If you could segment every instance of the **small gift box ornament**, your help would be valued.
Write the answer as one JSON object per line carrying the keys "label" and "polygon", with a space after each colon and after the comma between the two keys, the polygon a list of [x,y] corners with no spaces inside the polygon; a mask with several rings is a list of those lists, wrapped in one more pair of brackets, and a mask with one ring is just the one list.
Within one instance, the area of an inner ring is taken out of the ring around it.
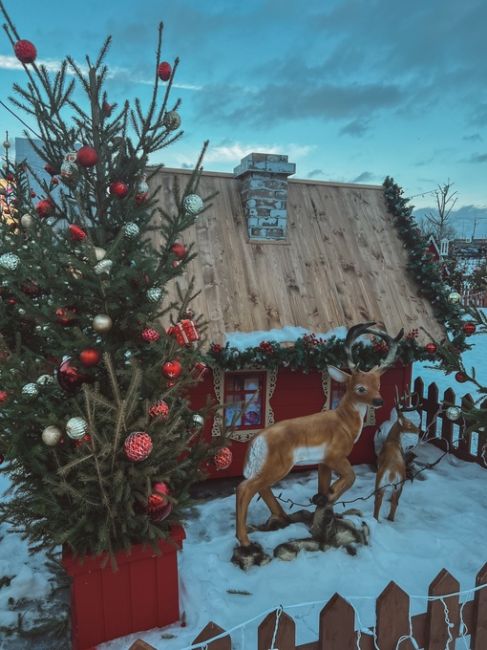
{"label": "small gift box ornament", "polygon": [[199,340],[199,335],[196,327],[193,321],[189,319],[184,319],[167,329],[167,334],[175,337],[179,345],[189,345],[193,342]]}
{"label": "small gift box ornament", "polygon": [[197,381],[199,381],[203,379],[208,370],[208,366],[204,363],[199,361],[198,360],[193,367],[191,372],[191,376]]}

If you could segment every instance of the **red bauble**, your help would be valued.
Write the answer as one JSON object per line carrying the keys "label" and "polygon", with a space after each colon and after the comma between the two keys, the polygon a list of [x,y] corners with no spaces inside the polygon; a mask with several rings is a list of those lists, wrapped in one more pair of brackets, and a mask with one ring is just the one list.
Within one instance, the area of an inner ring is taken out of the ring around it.
{"label": "red bauble", "polygon": [[110,184],[109,188],[110,194],[115,196],[121,199],[126,197],[129,191],[127,184],[122,181],[115,181]]}
{"label": "red bauble", "polygon": [[148,197],[148,193],[140,193],[140,192],[135,195],[135,201],[137,205],[141,205],[142,204],[146,201]]}
{"label": "red bauble", "polygon": [[49,163],[47,163],[44,167],[45,170],[49,175],[54,176],[59,173],[59,169]]}
{"label": "red bauble", "polygon": [[16,56],[18,60],[25,64],[28,63],[32,63],[36,60],[37,52],[35,45],[31,42],[27,40],[20,40],[14,44],[14,51]]}
{"label": "red bauble", "polygon": [[52,178],[51,180],[51,184],[54,185],[58,185],[59,183],[59,182],[58,178]]}
{"label": "red bauble", "polygon": [[62,389],[68,393],[74,393],[80,389],[83,383],[93,381],[92,379],[85,375],[75,366],[70,358],[69,358],[62,362],[57,371],[57,379]]}
{"label": "red bauble", "polygon": [[86,443],[90,442],[91,441],[91,437],[89,434],[85,434],[81,439],[74,440],[74,444],[76,447],[80,447]]}
{"label": "red bauble", "polygon": [[55,310],[56,319],[59,323],[64,326],[68,326],[73,325],[77,318],[77,309],[72,307],[68,308],[60,307]]}
{"label": "red bauble", "polygon": [[174,379],[178,378],[181,374],[182,370],[182,364],[177,360],[172,360],[174,361],[165,362],[162,367],[162,371],[165,376],[170,379]]}
{"label": "red bauble", "polygon": [[158,416],[167,417],[170,409],[168,405],[163,399],[151,405],[148,412],[150,417],[160,417]]}
{"label": "red bauble", "polygon": [[87,234],[82,228],[75,224],[70,224],[68,227],[69,232],[73,241],[80,241],[84,240],[87,236]]}
{"label": "red bauble", "polygon": [[460,371],[455,374],[455,378],[457,382],[461,383],[465,383],[466,382],[468,378],[467,377],[463,372]]}
{"label": "red bauble", "polygon": [[170,79],[172,70],[171,65],[167,62],[161,62],[158,66],[157,71],[158,77],[163,81],[167,81]]}
{"label": "red bauble", "polygon": [[0,404],[4,403],[8,398],[8,394],[7,391],[1,390],[0,391]]}
{"label": "red bauble", "polygon": [[36,192],[32,190],[30,193],[31,198],[35,198],[37,196]]}
{"label": "red bauble", "polygon": [[231,450],[227,447],[223,447],[222,449],[218,450],[213,459],[214,464],[217,470],[224,470],[229,468],[232,462],[232,454]]}
{"label": "red bauble", "polygon": [[76,162],[83,167],[87,168],[92,167],[98,162],[98,155],[95,149],[91,146],[85,145],[78,150],[76,156]]}
{"label": "red bauble", "polygon": [[44,199],[37,203],[36,208],[37,214],[42,218],[49,216],[52,212],[54,207],[52,203],[49,199]]}
{"label": "red bauble", "polygon": [[152,328],[146,328],[142,331],[141,336],[143,340],[150,343],[158,341],[160,339],[160,335],[158,331]]}
{"label": "red bauble", "polygon": [[152,438],[145,432],[135,432],[128,435],[124,443],[124,451],[127,458],[134,462],[139,462],[147,459],[151,452],[153,447]]}
{"label": "red bauble", "polygon": [[86,348],[79,353],[79,358],[83,366],[87,367],[91,367],[96,365],[100,362],[101,358],[101,353],[97,349],[93,348]]}
{"label": "red bauble", "polygon": [[34,282],[28,280],[21,285],[21,289],[24,294],[31,296],[36,296],[40,294],[41,290],[39,286]]}
{"label": "red bauble", "polygon": [[437,351],[437,346],[435,343],[431,342],[430,342],[425,345],[425,351],[429,354],[435,354]]}
{"label": "red bauble", "polygon": [[465,322],[463,326],[463,330],[466,335],[469,336],[475,333],[476,329],[476,325],[472,322]]}
{"label": "red bauble", "polygon": [[170,490],[166,483],[162,482],[158,482],[152,486],[153,492],[148,498],[148,511],[151,512],[164,506],[168,503],[167,496],[170,494]]}
{"label": "red bauble", "polygon": [[176,257],[180,259],[182,259],[186,256],[187,252],[187,250],[184,245],[180,242],[177,242],[172,245],[171,250]]}

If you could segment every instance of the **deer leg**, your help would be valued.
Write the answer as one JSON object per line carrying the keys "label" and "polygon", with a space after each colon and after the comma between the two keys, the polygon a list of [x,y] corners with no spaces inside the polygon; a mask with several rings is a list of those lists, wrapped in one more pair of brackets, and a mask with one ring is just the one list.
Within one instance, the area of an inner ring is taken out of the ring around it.
{"label": "deer leg", "polygon": [[288,516],[283,509],[272,492],[271,487],[260,489],[259,494],[262,498],[271,512],[271,515],[265,525],[258,527],[258,530],[276,530],[288,526],[291,522]]}
{"label": "deer leg", "polygon": [[332,484],[328,496],[329,503],[334,503],[342,494],[352,486],[355,481],[355,474],[349,461],[345,458],[341,458],[330,462],[327,459],[327,465],[338,474],[339,478]]}
{"label": "deer leg", "polygon": [[237,488],[236,501],[237,533],[237,539],[241,545],[235,547],[232,556],[231,561],[242,569],[245,570],[252,566],[266,564],[271,561],[271,557],[264,552],[262,546],[257,543],[251,543],[248,537],[246,523],[249,504],[254,495],[258,492],[261,487],[258,480],[254,479],[248,479],[241,482]]}
{"label": "deer leg", "polygon": [[387,518],[390,521],[394,521],[395,515],[398,505],[399,499],[401,495],[402,490],[400,489],[396,489],[392,491],[391,502],[391,506],[389,514]]}
{"label": "deer leg", "polygon": [[331,483],[332,471],[326,464],[320,463],[318,467],[318,492],[319,494],[327,496],[329,492]]}
{"label": "deer leg", "polygon": [[373,515],[376,520],[379,521],[379,515],[381,507],[384,494],[384,490],[379,488],[376,492],[375,496],[374,507],[374,513]]}

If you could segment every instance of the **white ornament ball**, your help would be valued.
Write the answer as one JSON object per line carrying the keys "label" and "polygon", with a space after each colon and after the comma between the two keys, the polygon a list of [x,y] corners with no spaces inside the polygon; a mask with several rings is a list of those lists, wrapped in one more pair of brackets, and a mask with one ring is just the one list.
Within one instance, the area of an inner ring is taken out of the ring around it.
{"label": "white ornament ball", "polygon": [[204,203],[202,199],[198,195],[194,194],[189,194],[184,198],[183,202],[183,206],[186,213],[192,216],[198,215],[204,208]]}
{"label": "white ornament ball", "polygon": [[140,232],[140,228],[139,227],[136,223],[132,222],[127,222],[129,223],[126,223],[123,229],[124,233],[124,236],[129,239],[130,239],[134,238],[138,236]]}
{"label": "white ornament ball", "polygon": [[46,374],[42,374],[37,380],[36,383],[40,385],[45,385],[54,383],[54,378],[50,375]]}
{"label": "white ornament ball", "polygon": [[28,229],[32,227],[34,223],[34,218],[29,214],[27,213],[21,216],[21,225],[26,229]]}
{"label": "white ornament ball", "polygon": [[16,255],[12,253],[5,253],[0,256],[0,266],[5,269],[12,271],[16,270],[20,262],[20,258]]}
{"label": "white ornament ball", "polygon": [[94,247],[94,251],[95,255],[97,261],[101,261],[106,255],[106,251],[104,248],[100,247]]}
{"label": "white ornament ball", "polygon": [[48,425],[42,432],[42,441],[48,446],[55,446],[60,440],[62,436],[61,430],[57,427],[53,425]]}
{"label": "white ornament ball", "polygon": [[446,410],[446,416],[449,420],[454,421],[458,420],[460,417],[462,412],[460,407],[454,406],[450,407]]}
{"label": "white ornament ball", "polygon": [[93,328],[99,333],[106,333],[111,329],[113,324],[112,320],[109,315],[103,314],[98,314],[93,320]]}
{"label": "white ornament ball", "polygon": [[38,395],[39,390],[37,384],[33,383],[28,383],[22,387],[22,394],[31,397]]}
{"label": "white ornament ball", "polygon": [[457,292],[453,291],[455,292],[451,292],[448,297],[449,302],[453,304],[457,304],[460,303],[461,299],[461,295]]}
{"label": "white ornament ball", "polygon": [[79,417],[74,417],[69,419],[66,425],[66,432],[68,436],[72,439],[76,440],[80,439],[85,435],[88,430],[88,423],[83,418]]}
{"label": "white ornament ball", "polygon": [[146,293],[147,298],[151,303],[155,303],[159,302],[162,296],[162,290],[159,288],[155,287],[148,290]]}
{"label": "white ornament ball", "polygon": [[194,426],[200,428],[204,425],[204,418],[199,414],[194,414],[192,419],[193,419]]}
{"label": "white ornament ball", "polygon": [[103,259],[94,266],[94,270],[97,275],[108,274],[109,274],[112,268],[113,264],[112,260],[107,259]]}

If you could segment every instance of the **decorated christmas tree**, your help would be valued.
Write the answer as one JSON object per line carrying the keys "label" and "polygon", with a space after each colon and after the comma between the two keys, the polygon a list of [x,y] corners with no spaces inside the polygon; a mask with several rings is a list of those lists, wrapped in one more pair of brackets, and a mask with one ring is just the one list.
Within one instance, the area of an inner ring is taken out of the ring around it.
{"label": "decorated christmas tree", "polygon": [[[204,149],[185,188],[174,186],[178,211],[171,215],[156,209],[150,182],[158,168],[149,166],[149,156],[181,137],[179,101],[170,105],[170,92],[178,62],[161,61],[163,25],[159,27],[152,98],[146,111],[139,100],[116,107],[103,88],[109,72],[104,62],[111,41],[108,37],[95,61],[88,57],[82,66],[68,56],[54,75],[36,61],[36,45],[22,38],[0,2],[6,22],[4,30],[25,70],[26,86],[16,85],[10,101],[16,112],[24,113],[40,140],[31,139],[31,145],[44,162],[51,181],[42,181],[26,161],[11,162],[8,138],[4,145],[2,217],[0,221],[0,355],[0,451],[3,471],[8,471],[13,485],[9,499],[1,503],[1,516],[26,534],[33,545],[64,544],[76,554],[110,552],[166,537],[189,500],[189,489],[214,451],[199,438],[203,414],[190,411],[187,389],[206,371],[199,354],[204,325],[190,312],[191,286],[176,305],[165,300],[165,285],[184,273],[193,250],[181,240],[185,229],[203,216],[209,202],[196,194]],[[149,237],[154,228],[163,231],[163,245],[156,250]],[[33,191],[33,178],[42,191]]]}

